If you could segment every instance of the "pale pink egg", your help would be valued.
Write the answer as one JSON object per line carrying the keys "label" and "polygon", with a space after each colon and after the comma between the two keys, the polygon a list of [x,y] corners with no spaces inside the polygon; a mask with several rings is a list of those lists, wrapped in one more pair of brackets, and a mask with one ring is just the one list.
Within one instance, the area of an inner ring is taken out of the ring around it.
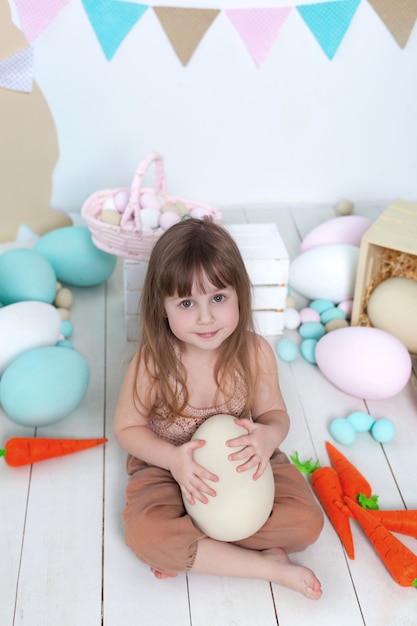
{"label": "pale pink egg", "polygon": [[315,356],[318,367],[327,379],[337,387],[346,393],[362,399],[377,400],[389,398],[399,393],[405,386],[411,377],[412,363],[409,352],[401,341],[387,332],[371,327],[351,327],[334,330],[322,337],[317,343],[315,351]]}
{"label": "pale pink egg", "polygon": [[363,216],[351,215],[341,216],[322,223],[310,231],[304,238],[300,245],[300,251],[303,252],[319,246],[333,244],[347,244],[360,246],[362,236],[369,228],[372,224],[372,220]]}
{"label": "pale pink egg", "polygon": [[159,225],[161,229],[165,231],[172,226],[180,221],[181,219],[179,215],[175,213],[166,211],[168,212],[161,213],[159,220]]}

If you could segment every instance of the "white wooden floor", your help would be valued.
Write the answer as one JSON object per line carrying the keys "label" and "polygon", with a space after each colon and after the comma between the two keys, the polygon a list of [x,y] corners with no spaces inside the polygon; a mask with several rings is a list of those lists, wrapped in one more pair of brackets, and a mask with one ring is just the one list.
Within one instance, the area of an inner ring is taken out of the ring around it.
{"label": "white wooden floor", "polygon": [[[126,480],[123,451],[118,448],[112,432],[112,421],[121,379],[134,346],[125,341],[121,263],[107,284],[87,289],[73,289],[75,300],[72,310],[73,346],[87,358],[91,368],[91,381],[86,396],[77,410],[59,423],[35,430],[22,428],[0,413],[0,446],[10,437],[20,435],[83,437],[108,436],[108,444],[78,454],[17,469],[9,468],[0,458],[0,626],[196,626],[297,626],[308,624],[312,626],[401,626],[417,624],[417,589],[400,587],[393,581],[357,526],[353,526],[356,559],[349,562],[328,520],[318,542],[304,553],[294,555],[294,560],[313,568],[322,582],[325,595],[315,603],[294,592],[265,582],[211,577],[191,574],[158,582],[124,545],[121,517]],[[417,454],[417,396],[416,373],[401,394],[387,401],[364,402],[341,392],[326,381],[317,368],[300,358],[290,364],[280,363],[281,385],[293,424],[283,449],[291,455],[297,449],[301,458],[319,458],[322,464],[328,463],[324,447],[330,419],[358,410],[367,410],[375,417],[390,417],[398,427],[394,441],[382,447],[365,434],[345,452],[371,482],[374,493],[380,494],[381,508],[417,508],[416,458]],[[225,222],[276,222],[292,259],[299,254],[299,240],[315,225],[335,216],[331,207],[256,208],[224,211]],[[355,212],[375,218],[379,211],[368,207]],[[404,539],[411,549],[417,551],[416,539]]]}

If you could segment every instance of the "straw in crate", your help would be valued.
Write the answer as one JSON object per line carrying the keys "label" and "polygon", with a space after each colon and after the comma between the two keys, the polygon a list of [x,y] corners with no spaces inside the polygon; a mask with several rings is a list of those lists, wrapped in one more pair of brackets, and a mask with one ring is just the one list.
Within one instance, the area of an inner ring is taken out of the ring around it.
{"label": "straw in crate", "polygon": [[[188,215],[200,218],[207,215],[216,221],[221,221],[221,213],[215,208],[203,203],[169,195],[166,188],[166,178],[162,156],[155,151],[145,156],[137,168],[130,188],[116,188],[96,191],[84,203],[80,211],[92,234],[92,240],[97,247],[109,253],[138,261],[147,261],[155,242],[168,227]],[[155,166],[155,179],[153,188],[143,188],[143,180],[151,165]],[[115,219],[108,220],[109,210]]]}

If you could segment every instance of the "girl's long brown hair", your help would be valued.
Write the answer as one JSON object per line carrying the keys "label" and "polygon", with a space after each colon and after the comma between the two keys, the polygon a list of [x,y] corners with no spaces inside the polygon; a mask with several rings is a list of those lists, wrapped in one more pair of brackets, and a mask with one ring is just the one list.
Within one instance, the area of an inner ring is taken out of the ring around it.
{"label": "girl's long brown hair", "polygon": [[[252,402],[254,385],[250,355],[254,351],[249,349],[253,328],[251,308],[251,284],[240,252],[234,240],[223,227],[207,219],[202,220],[190,218],[182,221],[168,229],[157,241],[151,253],[140,304],[141,332],[139,343],[140,358],[144,360],[149,375],[156,385],[158,402],[167,405],[173,416],[179,415],[189,401],[185,381],[186,374],[178,359],[174,345],[181,345],[170,329],[163,302],[166,297],[190,297],[193,286],[202,291],[205,279],[220,290],[230,286],[237,291],[239,306],[239,319],[237,327],[230,337],[220,346],[215,369],[215,377],[220,391],[227,396],[234,387],[236,370],[240,373],[247,387],[248,393],[245,413],[249,412]],[[135,397],[146,410],[151,410],[146,398],[141,398],[135,388]]]}

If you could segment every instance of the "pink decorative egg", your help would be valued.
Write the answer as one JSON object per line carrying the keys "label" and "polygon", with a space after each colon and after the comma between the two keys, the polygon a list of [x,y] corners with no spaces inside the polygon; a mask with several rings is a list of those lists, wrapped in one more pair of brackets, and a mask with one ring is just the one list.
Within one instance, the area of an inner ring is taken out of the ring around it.
{"label": "pink decorative egg", "polygon": [[371,327],[347,327],[332,331],[320,339],[316,345],[315,356],[318,367],[326,378],[337,387],[346,393],[359,398],[371,400],[377,400],[389,398],[399,393],[405,386],[410,378],[412,366],[411,358],[404,344],[394,336],[384,331]]}
{"label": "pink decorative egg", "polygon": [[324,222],[311,230],[304,238],[300,245],[301,253],[319,246],[340,243],[354,245],[359,247],[363,234],[368,230],[372,223],[370,219],[362,216],[350,215],[338,217]]}

